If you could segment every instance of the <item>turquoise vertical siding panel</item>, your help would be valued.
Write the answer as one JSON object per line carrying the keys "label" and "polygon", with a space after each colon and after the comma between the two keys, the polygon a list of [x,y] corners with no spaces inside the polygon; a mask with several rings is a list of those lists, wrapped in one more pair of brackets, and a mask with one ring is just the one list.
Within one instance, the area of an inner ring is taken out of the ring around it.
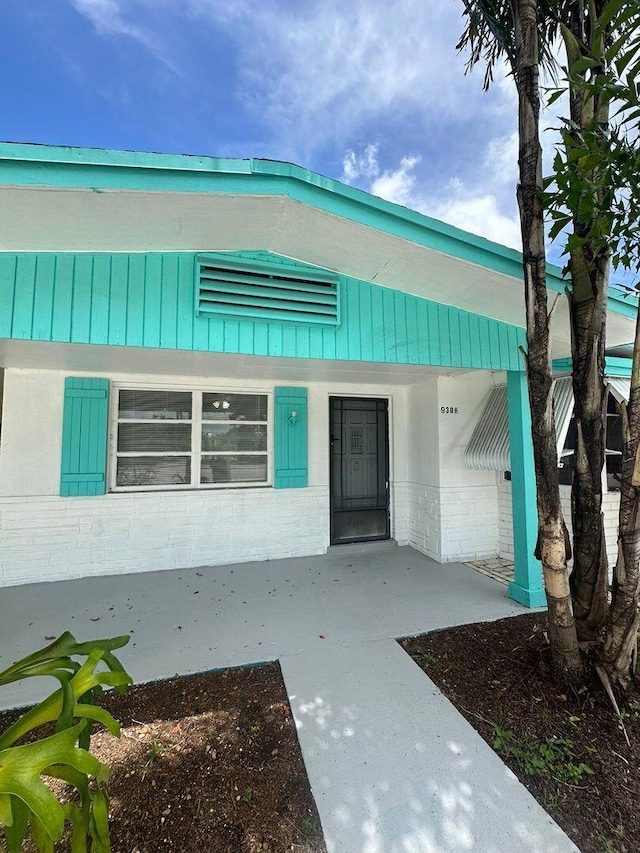
{"label": "turquoise vertical siding panel", "polygon": [[173,349],[177,348],[178,304],[178,257],[174,255],[165,255],[163,259],[162,274],[162,284],[161,288],[162,298],[160,309],[160,348]]}
{"label": "turquoise vertical siding panel", "polygon": [[299,488],[308,486],[308,443],[307,388],[281,386],[275,388],[274,483],[275,488]]}
{"label": "turquoise vertical siding panel", "polygon": [[323,359],[333,359],[337,358],[336,351],[336,337],[335,330],[331,329],[322,329],[323,343]]}
{"label": "turquoise vertical siding panel", "polygon": [[310,331],[308,327],[302,326],[296,326],[296,351],[299,358],[309,358],[310,346]]}
{"label": "turquoise vertical siding panel", "polygon": [[195,255],[179,254],[178,259],[178,304],[177,313],[178,317],[177,340],[177,349],[197,349],[194,328],[196,319],[198,320],[198,328],[206,327],[206,322],[201,318],[196,318],[194,308],[195,302]]}
{"label": "turquoise vertical siding panel", "polygon": [[395,360],[399,363],[408,363],[407,328],[407,304],[409,300],[406,294],[396,291],[392,291],[394,294],[394,317],[395,339],[396,344],[395,349]]}
{"label": "turquoise vertical siding panel", "polygon": [[257,322],[253,324],[254,332],[253,354],[258,355],[268,355],[269,341],[269,325],[265,322]]}
{"label": "turquoise vertical siding panel", "polygon": [[276,356],[508,370],[522,370],[518,346],[526,343],[525,330],[405,293],[345,277],[340,283],[340,324],[337,328],[195,315],[196,255],[192,253],[152,253],[144,254],[0,253],[0,291],[6,302],[0,317],[2,336],[25,340],[43,340]]}
{"label": "turquoise vertical siding panel", "polygon": [[63,421],[60,494],[64,496],[94,495],[105,494],[106,481],[109,381],[104,379],[68,377],[65,381],[65,391]]}
{"label": "turquoise vertical siding panel", "polygon": [[90,342],[92,288],[94,264],[94,255],[78,254],[76,258],[74,269],[72,307],[72,320],[71,324],[72,334],[72,340],[86,343]]}
{"label": "turquoise vertical siding panel", "polygon": [[134,254],[129,257],[129,278],[128,299],[126,307],[126,343],[130,346],[144,346],[145,307],[145,299],[147,264],[147,255]]}
{"label": "turquoise vertical siding panel", "polygon": [[406,321],[407,333],[407,359],[409,364],[418,364],[420,359],[419,350],[419,339],[418,312],[417,308],[418,302],[417,298],[412,297],[407,300],[408,307]]}
{"label": "turquoise vertical siding panel", "polygon": [[431,364],[436,365],[441,365],[441,347],[442,347],[440,330],[438,322],[437,306],[428,305],[426,308],[428,336],[430,345],[429,352],[429,356]]}
{"label": "turquoise vertical siding panel", "polygon": [[111,297],[109,309],[109,343],[116,345],[125,345],[127,333],[127,314],[126,309],[129,299],[129,255],[114,254],[111,259]]}
{"label": "turquoise vertical siding panel", "polygon": [[15,302],[15,291],[17,280],[16,268],[18,261],[17,256],[13,255],[0,254],[0,337],[6,338],[10,338],[12,334],[13,317]]}
{"label": "turquoise vertical siding panel", "polygon": [[284,353],[296,351],[296,326],[291,324],[282,324],[282,352]]}
{"label": "turquoise vertical siding panel", "polygon": [[451,348],[450,339],[449,316],[449,307],[442,305],[438,305],[436,309],[437,311],[437,326],[439,331],[440,345],[440,364],[451,365]]}
{"label": "turquoise vertical siding panel", "polygon": [[282,324],[272,323],[269,326],[269,349],[268,354],[272,356],[280,356],[284,354],[283,349],[283,333]]}
{"label": "turquoise vertical siding panel", "polygon": [[144,280],[144,319],[142,333],[143,347],[160,347],[161,333],[161,312],[163,297],[163,256],[158,254],[151,254],[147,258]]}
{"label": "turquoise vertical siding panel", "polygon": [[360,350],[360,356],[363,361],[373,361],[373,325],[372,302],[371,289],[363,288],[359,288],[360,292],[360,321],[359,328]]}
{"label": "turquoise vertical siding panel", "polygon": [[56,255],[40,255],[36,265],[33,301],[33,315],[32,336],[37,339],[49,339],[52,332],[54,299],[56,275]]}
{"label": "turquoise vertical siding panel", "polygon": [[109,318],[111,299],[110,295],[111,281],[111,255],[94,255],[93,281],[90,322],[90,336],[91,342],[99,342],[109,339]]}
{"label": "turquoise vertical siding panel", "polygon": [[254,351],[254,324],[250,322],[241,322],[237,325],[239,326],[238,343],[238,351],[244,353]]}
{"label": "turquoise vertical siding panel", "polygon": [[460,341],[459,339],[460,353],[460,364],[463,366],[469,363],[472,359],[471,327],[470,324],[470,315],[465,313],[461,313],[458,318]]}
{"label": "turquoise vertical siding panel", "polygon": [[457,367],[462,366],[462,352],[461,325],[459,313],[450,311],[449,316],[450,343],[451,351],[451,365]]}
{"label": "turquoise vertical siding panel", "polygon": [[17,265],[14,295],[15,295],[11,338],[30,339],[32,336],[36,270],[37,266],[37,255],[19,255]]}
{"label": "turquoise vertical siding panel", "polygon": [[376,287],[370,289],[370,294],[372,309],[372,361],[376,361],[380,362],[384,361],[385,345],[385,339],[383,297],[383,292],[382,288]]}
{"label": "turquoise vertical siding panel", "polygon": [[65,342],[72,341],[72,307],[75,255],[60,254],[56,258],[55,274],[56,278],[53,296],[52,315],[51,340]]}
{"label": "turquoise vertical siding panel", "polygon": [[423,300],[417,300],[417,322],[418,328],[419,356],[421,364],[430,363],[431,356],[431,352],[429,332],[428,311],[427,303]]}
{"label": "turquoise vertical siding panel", "polygon": [[349,334],[345,336],[346,340],[346,359],[355,361],[362,360],[361,315],[362,294],[359,282],[351,280],[350,285],[346,290],[347,299],[346,302],[346,314],[349,324]]}

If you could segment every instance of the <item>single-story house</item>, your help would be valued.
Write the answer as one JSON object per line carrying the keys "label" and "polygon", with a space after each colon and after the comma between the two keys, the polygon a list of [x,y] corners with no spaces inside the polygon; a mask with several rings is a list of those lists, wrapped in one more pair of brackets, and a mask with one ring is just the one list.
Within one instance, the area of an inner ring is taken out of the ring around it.
{"label": "single-story house", "polygon": [[[261,160],[240,160],[6,143],[0,145],[0,367],[2,398],[0,445],[0,581],[3,585],[324,553],[331,545],[390,537],[443,562],[513,555],[516,570],[509,594],[528,605],[543,603],[540,568],[533,556],[536,522],[529,412],[521,352],[525,339],[520,256],[517,252],[290,164]],[[612,292],[609,299],[608,338],[611,347],[632,341],[636,306]],[[560,374],[571,349],[567,309],[562,298],[551,329]],[[566,456],[571,413],[564,393],[559,439]],[[549,268],[548,285],[551,297],[566,288],[558,268]]]}

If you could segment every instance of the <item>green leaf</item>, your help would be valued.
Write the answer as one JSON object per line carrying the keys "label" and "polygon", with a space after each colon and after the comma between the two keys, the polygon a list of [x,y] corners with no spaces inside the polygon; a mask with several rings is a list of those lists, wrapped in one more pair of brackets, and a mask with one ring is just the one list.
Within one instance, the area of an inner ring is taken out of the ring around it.
{"label": "green leaf", "polygon": [[29,810],[25,803],[20,799],[16,797],[10,797],[12,814],[12,823],[6,823],[0,816],[0,823],[4,823],[4,830],[8,853],[20,853],[24,839],[26,835],[29,821]]}
{"label": "green leaf", "polygon": [[78,737],[85,724],[84,720],[76,726],[33,743],[8,748],[0,751],[0,794],[8,794],[23,801],[48,836],[55,841],[60,838],[63,831],[64,818],[61,806],[52,791],[40,778],[42,773],[51,765],[67,764],[82,773],[91,775],[97,778],[103,776],[105,767],[93,756],[75,746]]}

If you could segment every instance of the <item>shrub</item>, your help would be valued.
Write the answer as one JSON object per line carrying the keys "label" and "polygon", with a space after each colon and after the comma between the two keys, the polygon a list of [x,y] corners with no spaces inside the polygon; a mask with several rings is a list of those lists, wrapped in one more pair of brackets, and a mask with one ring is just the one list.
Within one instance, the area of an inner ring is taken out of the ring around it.
{"label": "shrub", "polygon": [[[0,673],[0,687],[29,677],[52,676],[61,684],[55,692],[23,714],[0,735],[0,845],[9,853],[19,853],[28,830],[39,853],[52,853],[55,844],[63,835],[66,822],[71,826],[71,853],[110,853],[107,787],[109,768],[88,752],[94,723],[103,724],[113,735],[120,736],[120,725],[111,714],[95,705],[95,700],[105,687],[114,687],[122,692],[133,681],[112,651],[127,644],[129,636],[78,643],[71,633],[65,632],[50,645],[22,659]],[[76,789],[78,796],[71,802],[61,802],[42,776],[63,780]],[[43,737],[36,730],[55,721],[55,733]],[[106,669],[96,669],[102,661]]]}

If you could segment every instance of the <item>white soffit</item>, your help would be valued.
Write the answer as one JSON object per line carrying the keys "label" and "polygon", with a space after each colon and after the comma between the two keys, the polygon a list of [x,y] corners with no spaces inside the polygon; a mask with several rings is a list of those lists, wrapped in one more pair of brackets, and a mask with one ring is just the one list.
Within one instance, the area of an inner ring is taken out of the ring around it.
{"label": "white soffit", "polygon": [[[152,252],[266,250],[341,273],[515,325],[524,326],[524,299],[521,279],[505,275],[282,196],[199,193],[23,187],[0,187],[0,251]],[[570,341],[567,301],[561,297],[553,319],[552,358],[562,358],[570,353]],[[609,314],[608,342],[611,347],[633,338],[633,320]]]}
{"label": "white soffit", "polygon": [[374,385],[407,385],[421,382],[430,377],[469,373],[466,369],[378,363],[254,356],[104,345],[51,343],[0,339],[0,367],[9,368],[42,370],[46,369],[99,374],[128,373],[187,377],[226,376],[243,379],[308,382],[350,382]]}
{"label": "white soffit", "polygon": [[[511,469],[508,415],[507,386],[498,386],[490,390],[486,404],[465,451],[465,467],[475,470],[485,470],[506,471]],[[573,409],[572,377],[557,379],[554,386],[554,404],[556,428],[556,444],[559,457],[563,447]]]}
{"label": "white soffit", "polygon": [[108,251],[225,251],[247,249],[264,249],[367,281],[518,325],[524,324],[522,289],[518,280],[284,197],[193,193],[175,193],[0,187],[0,251]]}

